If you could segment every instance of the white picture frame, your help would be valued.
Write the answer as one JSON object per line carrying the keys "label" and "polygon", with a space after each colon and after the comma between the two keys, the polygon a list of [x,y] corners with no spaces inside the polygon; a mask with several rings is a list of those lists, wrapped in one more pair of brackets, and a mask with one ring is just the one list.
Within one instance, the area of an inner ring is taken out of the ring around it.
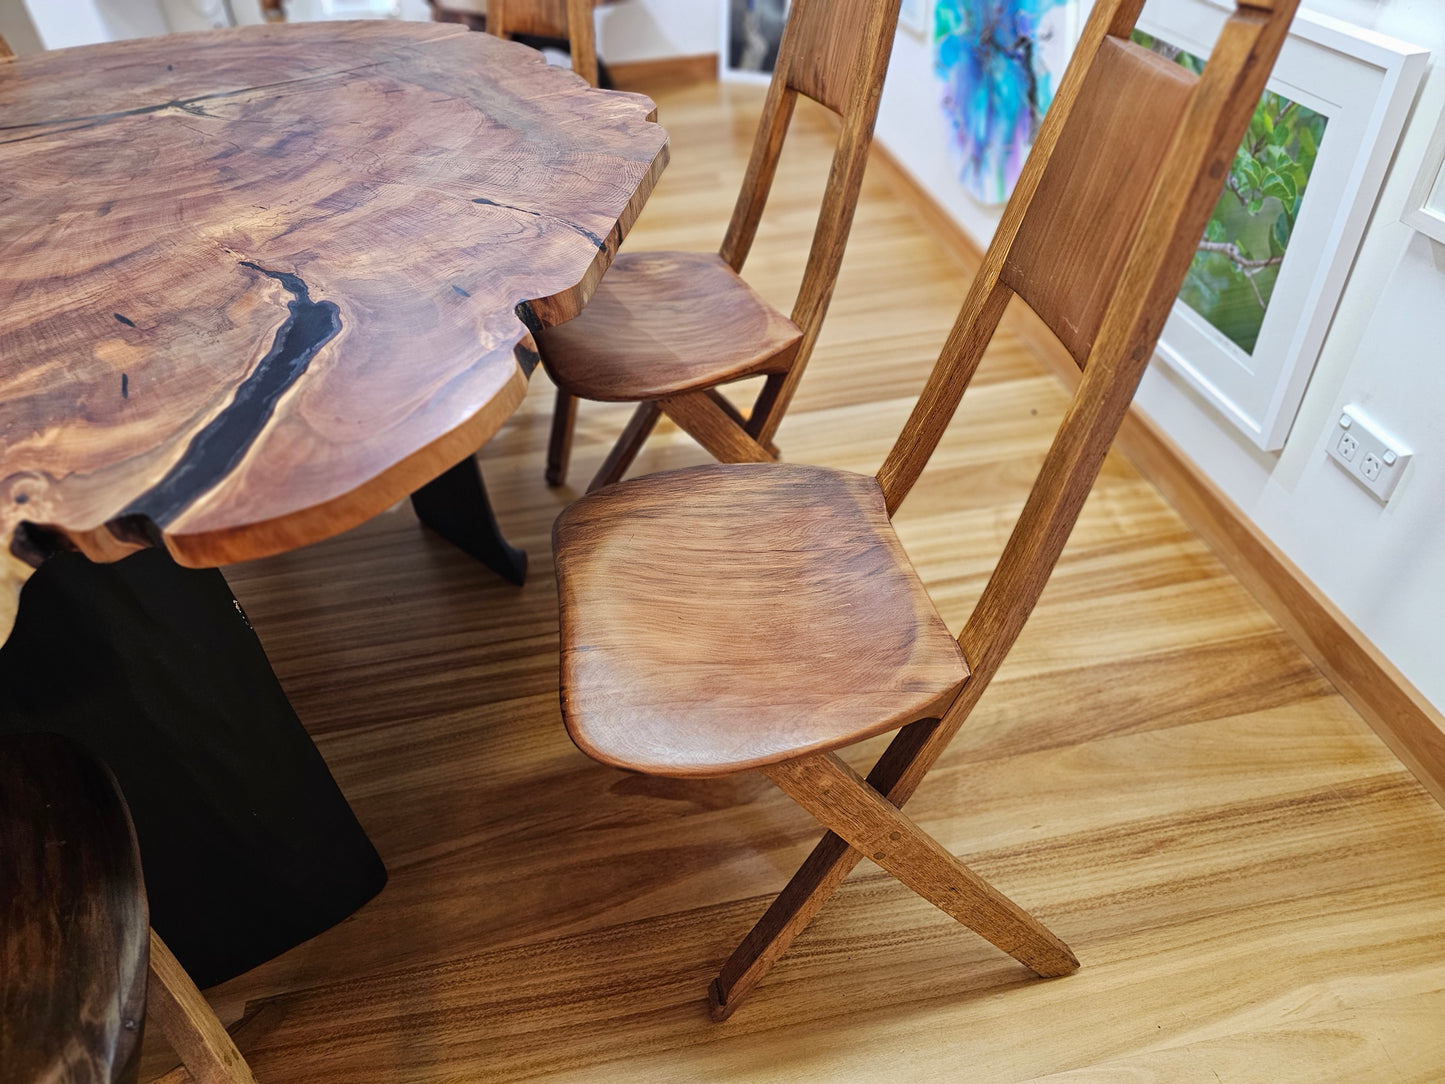
{"label": "white picture frame", "polygon": [[1400,218],[1405,224],[1441,243],[1445,243],[1445,110],[1441,116],[1426,152],[1424,165],[1406,201],[1406,209]]}
{"label": "white picture frame", "polygon": [[[1183,301],[1177,301],[1162,334],[1155,358],[1177,373],[1263,451],[1282,449],[1316,362],[1343,287],[1428,60],[1428,50],[1303,9],[1296,16],[1267,87],[1329,119],[1253,350],[1249,354]],[[1138,22],[1139,29],[1205,59],[1234,4],[1228,0],[1149,0]]]}
{"label": "white picture frame", "polygon": [[[771,81],[777,51],[790,6],[790,0],[719,0],[719,81],[766,84]],[[757,17],[745,24],[744,19],[750,15]]]}
{"label": "white picture frame", "polygon": [[929,36],[932,13],[932,0],[902,0],[899,15],[899,27],[918,37],[926,40]]}

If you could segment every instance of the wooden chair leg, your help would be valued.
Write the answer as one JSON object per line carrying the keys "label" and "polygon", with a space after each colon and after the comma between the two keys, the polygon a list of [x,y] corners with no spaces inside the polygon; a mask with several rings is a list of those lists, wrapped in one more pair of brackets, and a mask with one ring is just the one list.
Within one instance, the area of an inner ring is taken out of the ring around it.
{"label": "wooden chair leg", "polygon": [[756,440],[706,391],[698,391],[660,400],[661,409],[666,414],[721,462],[730,463],[753,462],[770,462],[775,458]]}
{"label": "wooden chair leg", "polygon": [[567,18],[572,70],[593,87],[598,86],[598,65],[593,14],[595,0],[567,0]]}
{"label": "wooden chair leg", "polygon": [[1061,976],[1076,970],[1080,964],[1069,948],[1026,911],[995,889],[924,832],[832,752],[799,758],[764,768],[762,772],[827,827],[922,896],[1043,977]]}
{"label": "wooden chair leg", "polygon": [[556,487],[564,483],[569,463],[577,409],[577,399],[560,387],[556,391],[549,442],[545,477],[548,485]]}
{"label": "wooden chair leg", "polygon": [[197,1084],[255,1084],[255,1079],[231,1038],[195,985],[164,943],[152,930],[150,936],[150,969],[147,998],[149,1014],[160,1026],[166,1038]]}
{"label": "wooden chair leg", "polygon": [[847,877],[863,856],[830,830],[823,838],[761,918],[733,952],[708,988],[711,1017],[717,1021],[727,1020]]}
{"label": "wooden chair leg", "polygon": [[[704,393],[712,400],[745,432],[752,436],[756,436],[749,419],[745,418],[732,402],[727,399],[719,390],[715,389],[709,389]],[[779,451],[776,445],[770,441],[761,441],[761,445],[774,461],[779,457]]]}
{"label": "wooden chair leg", "polygon": [[626,472],[657,422],[661,412],[657,402],[646,401],[639,404],[632,417],[588,487],[589,493],[620,480]]}
{"label": "wooden chair leg", "polygon": [[[726,1020],[809,923],[863,857],[834,832],[828,831],[772,904],[730,956],[708,990],[713,1019]],[[899,807],[911,796],[914,787],[912,770],[923,761],[932,762],[926,755],[940,721],[927,718],[901,728],[867,777],[868,785]]]}

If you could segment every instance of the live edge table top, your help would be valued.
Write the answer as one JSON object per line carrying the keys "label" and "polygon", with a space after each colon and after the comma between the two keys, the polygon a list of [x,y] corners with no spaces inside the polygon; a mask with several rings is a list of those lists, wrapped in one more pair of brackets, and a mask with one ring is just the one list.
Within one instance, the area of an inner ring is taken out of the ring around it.
{"label": "live edge table top", "polygon": [[0,643],[9,634],[21,584],[50,552],[73,548],[107,561],[145,545],[164,544],[181,563],[199,567],[265,556],[327,537],[367,519],[476,450],[521,401],[535,353],[530,330],[572,319],[586,302],[667,161],[667,140],[646,97],[596,91],[526,48],[446,24],[373,22],[245,28],[72,49],[0,64]]}

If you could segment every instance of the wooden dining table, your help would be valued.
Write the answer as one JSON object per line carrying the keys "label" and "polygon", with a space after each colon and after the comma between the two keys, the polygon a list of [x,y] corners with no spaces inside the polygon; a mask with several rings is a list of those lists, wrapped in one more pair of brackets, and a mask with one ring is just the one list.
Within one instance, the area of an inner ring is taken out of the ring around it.
{"label": "wooden dining table", "polygon": [[420,520],[517,582],[526,560],[500,536],[473,455],[520,403],[537,358],[532,332],[574,317],[586,302],[667,162],[667,139],[646,97],[594,90],[529,49],[449,24],[366,22],[253,27],[84,47],[0,63],[0,665],[0,728],[67,731],[112,764],[136,819],[155,925],[204,986],[245,969],[338,920],[379,888],[385,873],[286,699],[216,566],[275,554],[333,536],[410,496]]}

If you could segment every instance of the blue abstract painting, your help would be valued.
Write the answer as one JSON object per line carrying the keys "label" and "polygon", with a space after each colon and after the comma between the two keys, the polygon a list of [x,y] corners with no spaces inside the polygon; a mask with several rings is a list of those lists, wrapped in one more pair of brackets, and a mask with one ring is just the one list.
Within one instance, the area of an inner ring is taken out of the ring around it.
{"label": "blue abstract painting", "polygon": [[1068,31],[1074,0],[935,0],[933,32],[935,72],[945,83],[944,103],[963,162],[961,180],[971,195],[985,203],[1004,203],[1011,192],[1065,67],[1072,44]]}

